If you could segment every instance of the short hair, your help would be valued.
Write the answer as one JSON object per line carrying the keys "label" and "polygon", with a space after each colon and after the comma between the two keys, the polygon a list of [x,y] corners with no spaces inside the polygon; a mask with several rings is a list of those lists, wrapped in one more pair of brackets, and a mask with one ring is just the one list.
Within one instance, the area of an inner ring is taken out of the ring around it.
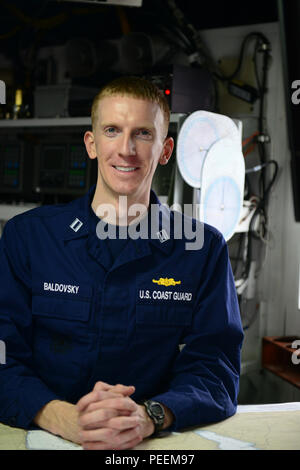
{"label": "short hair", "polygon": [[95,130],[98,114],[98,105],[101,99],[106,97],[123,96],[131,97],[148,101],[158,104],[164,116],[165,128],[165,133],[167,136],[170,119],[170,110],[167,99],[165,97],[158,87],[151,82],[143,78],[135,76],[127,76],[115,79],[103,86],[93,100],[91,112],[92,126],[93,130]]}

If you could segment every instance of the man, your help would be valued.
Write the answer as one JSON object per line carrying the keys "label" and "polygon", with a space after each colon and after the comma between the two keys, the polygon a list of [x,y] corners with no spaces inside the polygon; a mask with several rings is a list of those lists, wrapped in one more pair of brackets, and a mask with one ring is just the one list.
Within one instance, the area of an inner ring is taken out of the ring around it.
{"label": "man", "polygon": [[[1,340],[6,341],[7,363],[0,366],[0,422],[26,428],[35,425],[82,445],[87,449],[128,449],[161,430],[178,430],[189,426],[221,420],[236,413],[241,347],[243,337],[236,295],[226,244],[220,232],[205,225],[202,249],[186,250],[186,236],[178,237],[178,224],[185,224],[189,219],[164,209],[156,230],[149,230],[157,218],[154,209],[160,204],[150,187],[157,164],[165,165],[171,156],[174,144],[173,139],[168,137],[169,111],[167,103],[155,86],[140,78],[124,77],[106,85],[95,99],[92,108],[92,130],[85,133],[84,140],[89,157],[98,161],[98,184],[84,197],[65,205],[45,206],[15,217],[7,223],[1,240],[0,319]],[[149,222],[147,236],[132,237],[145,222]],[[105,239],[103,227],[117,236]],[[163,225],[164,217],[169,219],[170,225]],[[133,209],[139,207],[139,218]]]}

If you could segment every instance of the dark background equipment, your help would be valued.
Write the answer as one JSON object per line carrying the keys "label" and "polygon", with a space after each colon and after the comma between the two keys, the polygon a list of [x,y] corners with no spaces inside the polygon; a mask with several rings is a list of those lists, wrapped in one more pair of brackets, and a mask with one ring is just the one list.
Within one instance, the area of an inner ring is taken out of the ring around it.
{"label": "dark background equipment", "polygon": [[[198,109],[213,111],[216,107],[216,86],[210,61],[206,54],[201,39],[201,29],[275,21],[277,13],[274,1],[266,1],[263,5],[257,0],[253,0],[251,10],[247,10],[234,0],[224,5],[206,4],[204,13],[202,5],[191,0],[143,0],[142,6],[133,8],[108,5],[98,2],[89,3],[77,1],[35,0],[0,0],[0,24],[1,28],[0,75],[7,85],[7,104],[0,107],[2,121],[15,121],[16,125],[10,127],[0,126],[0,140],[2,145],[0,152],[0,197],[2,201],[22,200],[43,203],[53,203],[80,196],[97,178],[97,167],[88,158],[82,146],[82,140],[85,126],[61,127],[62,119],[90,116],[91,96],[107,81],[121,75],[132,74],[146,77],[154,81],[165,94],[169,101],[172,113],[190,113]],[[18,126],[18,120],[36,118],[31,126]],[[34,123],[52,119],[57,122],[46,128]],[[170,165],[167,171],[174,174]],[[15,100],[18,92],[19,104]],[[3,147],[6,142],[11,146]]]}
{"label": "dark background equipment", "polygon": [[300,16],[300,1],[296,0],[290,1],[278,0],[279,19],[281,32],[281,39],[283,58],[283,63],[284,83],[286,102],[287,128],[291,153],[291,172],[293,189],[294,209],[295,220],[300,223],[300,131],[300,104],[293,103],[292,96],[293,93],[292,84],[295,80],[300,80],[300,32],[299,28]]}
{"label": "dark background equipment", "polygon": [[196,67],[189,67],[175,64],[169,74],[145,76],[150,80],[157,85],[160,90],[164,93],[169,103],[170,108],[173,113],[190,113],[200,109],[205,110],[212,110],[214,106],[213,94],[213,84],[212,77],[208,70]]}

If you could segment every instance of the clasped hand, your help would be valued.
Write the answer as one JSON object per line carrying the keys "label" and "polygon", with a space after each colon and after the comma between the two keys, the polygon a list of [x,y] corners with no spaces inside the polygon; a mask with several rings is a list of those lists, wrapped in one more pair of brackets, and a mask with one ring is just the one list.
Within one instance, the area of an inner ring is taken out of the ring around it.
{"label": "clasped hand", "polygon": [[93,450],[123,450],[132,448],[142,441],[146,437],[152,434],[154,430],[154,425],[151,419],[147,415],[144,407],[134,402],[130,397],[135,391],[134,386],[125,386],[120,384],[112,386],[104,382],[97,382],[92,392],[86,395],[79,400],[76,406],[78,413],[78,435],[80,443],[84,449]]}

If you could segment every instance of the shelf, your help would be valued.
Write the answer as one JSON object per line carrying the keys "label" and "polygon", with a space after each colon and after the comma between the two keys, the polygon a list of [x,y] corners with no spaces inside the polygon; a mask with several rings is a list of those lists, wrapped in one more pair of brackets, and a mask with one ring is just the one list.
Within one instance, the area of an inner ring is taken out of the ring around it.
{"label": "shelf", "polygon": [[[291,347],[293,341],[300,340],[300,337],[296,336],[283,337],[273,336],[271,337],[263,337],[262,354],[262,366],[276,375],[297,387],[300,388],[300,364],[294,364],[292,360],[292,355],[298,350]],[[299,362],[300,360],[300,350],[298,349]]]}
{"label": "shelf", "polygon": [[[48,127],[87,126],[91,126],[91,117],[59,117],[57,118],[41,118],[19,119],[14,120],[8,119],[0,119],[0,128],[19,128],[42,127]],[[182,113],[171,113],[170,119],[170,123],[180,123],[181,121],[186,115]]]}
{"label": "shelf", "polygon": [[91,117],[65,117],[67,118],[61,117],[63,118],[42,118],[22,119],[18,119],[14,120],[4,119],[0,120],[0,128],[9,128],[42,127],[50,127],[73,126],[91,126]]}

